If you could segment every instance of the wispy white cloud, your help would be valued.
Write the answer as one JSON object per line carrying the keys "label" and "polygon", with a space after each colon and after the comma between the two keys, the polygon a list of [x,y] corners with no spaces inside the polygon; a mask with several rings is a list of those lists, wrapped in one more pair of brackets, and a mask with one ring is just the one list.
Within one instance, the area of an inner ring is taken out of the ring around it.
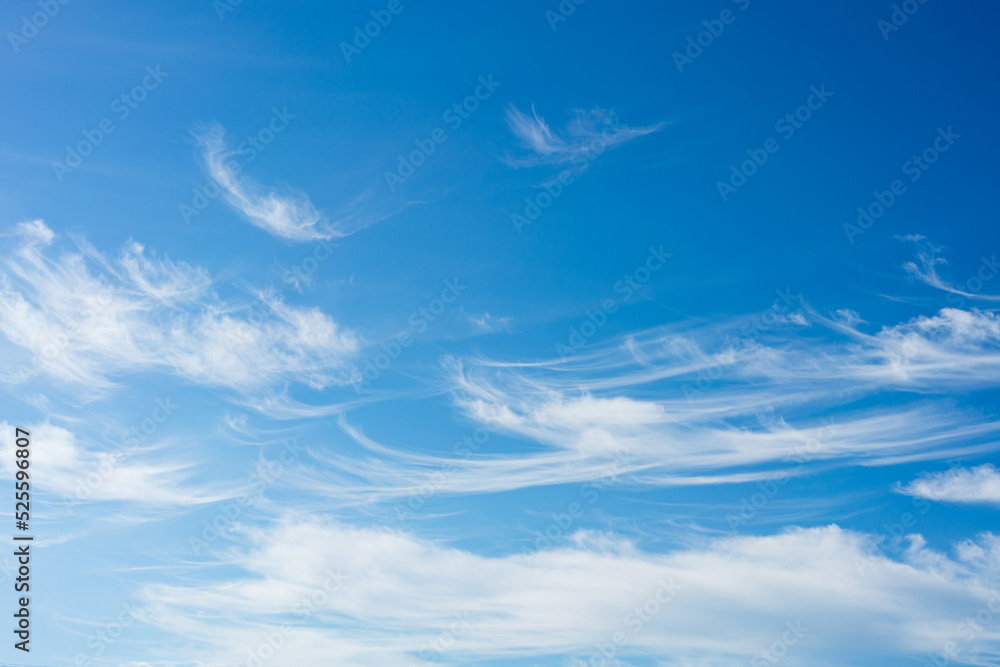
{"label": "wispy white cloud", "polygon": [[539,116],[532,105],[531,115],[523,113],[511,103],[506,109],[506,120],[510,129],[532,155],[519,158],[507,156],[506,163],[515,167],[528,167],[548,164],[557,165],[576,163],[585,165],[597,154],[624,144],[636,138],[657,132],[666,124],[660,123],[654,125],[633,127],[619,124],[614,113],[597,107],[589,111],[575,110],[573,118],[562,132],[554,131],[543,117]]}
{"label": "wispy white cloud", "polygon": [[[289,484],[344,502],[390,501],[411,494],[436,471],[447,470],[433,485],[439,494],[473,494],[586,481],[607,475],[612,468],[625,484],[658,486],[733,483],[768,478],[777,468],[799,473],[819,465],[885,465],[992,451],[1000,447],[1000,423],[984,415],[956,408],[944,392],[997,386],[1000,379],[1000,318],[990,313],[945,309],[935,317],[921,317],[868,334],[858,330],[858,316],[828,320],[807,312],[809,323],[829,327],[833,341],[798,336],[803,326],[791,316],[754,341],[713,341],[714,332],[690,329],[681,334],[657,329],[587,350],[567,359],[506,363],[478,358],[446,363],[456,406],[474,423],[536,446],[529,452],[467,456],[418,455],[360,440],[355,432],[345,429],[370,455],[363,458],[325,452],[317,454],[323,467],[290,475]],[[897,393],[897,404],[891,407],[861,407],[858,398]]]}
{"label": "wispy white cloud", "polygon": [[501,331],[509,331],[512,317],[495,317],[488,312],[478,316],[472,315],[468,315],[469,319],[478,330],[485,333],[493,333]]}
{"label": "wispy white cloud", "polygon": [[971,469],[958,468],[942,472],[926,474],[904,486],[899,487],[900,492],[909,495],[937,501],[973,504],[991,504],[1000,505],[1000,472],[993,465],[985,464]]}
{"label": "wispy white cloud", "polygon": [[[937,271],[937,266],[947,264],[947,260],[939,255],[941,248],[935,245],[922,235],[908,235],[897,237],[901,240],[915,243],[918,249],[916,262],[906,262],[903,266],[906,272],[914,278],[936,289],[967,298],[985,301],[1000,301],[1000,295],[994,294],[984,294],[961,289],[940,276]],[[995,257],[988,267],[988,280],[997,273]],[[972,279],[977,279],[981,287],[984,280],[980,277],[973,276]],[[984,258],[984,262],[990,261]]]}
{"label": "wispy white cloud", "polygon": [[299,242],[332,238],[338,235],[321,221],[321,215],[305,193],[290,190],[283,192],[260,185],[233,167],[231,161],[238,153],[226,145],[224,129],[216,123],[197,136],[205,168],[209,176],[219,187],[226,202],[250,222],[276,236],[290,241]]}
{"label": "wispy white cloud", "polygon": [[[841,387],[869,391],[894,389],[910,392],[941,393],[947,389],[995,386],[1000,363],[1000,316],[990,311],[943,308],[935,316],[921,316],[868,333],[860,326],[867,323],[854,311],[838,310],[834,317],[825,317],[808,308],[784,318],[773,318],[773,323],[759,330],[760,336],[722,342],[714,354],[703,352],[700,338],[711,332],[694,332],[694,337],[672,336],[667,343],[677,349],[676,356],[691,360],[694,372],[705,362],[726,368],[725,377],[746,380],[754,378],[780,383],[789,390],[840,382]],[[842,336],[840,341],[824,342],[800,337],[786,330],[781,324],[819,324]],[[655,368],[629,374],[633,378],[661,374],[666,371],[659,363]]]}
{"label": "wispy white cloud", "polygon": [[[193,482],[196,472],[194,462],[182,462],[155,446],[138,446],[115,450],[100,448],[91,442],[84,442],[70,430],[44,421],[34,425],[23,425],[31,435],[31,464],[35,474],[31,477],[33,490],[49,492],[54,495],[58,506],[71,507],[87,502],[124,502],[130,505],[188,507],[218,502],[234,496],[237,490],[225,490],[214,484],[207,487],[203,481]],[[12,479],[16,471],[13,439],[5,438],[1,447],[3,458],[0,469]],[[6,422],[0,422],[5,432],[13,432],[15,428]],[[114,514],[120,516],[124,513],[119,510]]]}
{"label": "wispy white cloud", "polygon": [[219,187],[223,200],[249,222],[275,236],[291,242],[304,242],[345,237],[373,224],[380,222],[397,214],[416,202],[393,203],[390,208],[372,204],[374,189],[363,189],[349,201],[337,209],[333,220],[316,208],[306,193],[290,188],[280,189],[259,184],[241,171],[238,149],[230,148],[226,141],[224,128],[215,122],[194,133],[204,168],[210,179]]}
{"label": "wispy white cloud", "polygon": [[13,245],[0,263],[0,332],[21,351],[20,365],[14,354],[8,357],[15,363],[6,369],[6,382],[18,382],[42,373],[93,392],[107,390],[121,374],[155,370],[170,372],[199,384],[228,387],[246,393],[283,381],[297,381],[317,388],[350,381],[352,370],[345,360],[359,347],[355,336],[318,309],[291,306],[267,291],[258,291],[255,306],[223,302],[211,289],[212,279],[204,269],[150,254],[142,245],[131,240],[117,257],[108,257],[83,240],[78,241],[79,251],[58,255],[50,249],[56,235],[40,221],[19,225],[12,235]]}
{"label": "wispy white cloud", "polygon": [[[146,586],[141,596],[145,613],[153,623],[203,647],[197,659],[205,667],[239,663],[271,633],[289,625],[281,646],[267,661],[275,667],[332,662],[342,665],[472,664],[482,660],[567,655],[586,660],[619,633],[629,641],[617,643],[617,659],[668,656],[677,664],[746,664],[775,643],[791,624],[803,632],[782,663],[791,665],[872,663],[884,658],[940,651],[956,637],[956,624],[976,610],[1000,602],[996,564],[1000,561],[1000,540],[988,534],[960,545],[952,556],[929,549],[918,535],[896,559],[873,548],[873,538],[836,527],[791,530],[775,536],[720,539],[663,553],[651,553],[616,535],[577,532],[568,546],[524,556],[485,556],[399,532],[287,517],[267,528],[245,528],[245,547],[220,554],[221,561],[242,575],[213,583]],[[963,657],[972,663],[1000,647],[1000,635],[991,627],[963,644]],[[439,653],[428,655],[434,640],[451,627],[451,638]],[[319,595],[332,573],[339,573],[341,586]]]}

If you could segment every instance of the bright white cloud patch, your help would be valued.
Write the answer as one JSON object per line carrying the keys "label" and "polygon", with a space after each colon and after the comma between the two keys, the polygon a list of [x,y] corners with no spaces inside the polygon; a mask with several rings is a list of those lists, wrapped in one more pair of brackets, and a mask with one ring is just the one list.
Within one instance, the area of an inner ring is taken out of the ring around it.
{"label": "bright white cloud patch", "polygon": [[[54,494],[58,499],[57,506],[71,510],[84,503],[96,501],[124,501],[145,506],[194,506],[217,502],[232,497],[236,492],[205,488],[204,484],[196,485],[191,478],[194,472],[193,463],[170,459],[170,452],[157,452],[155,447],[139,444],[138,440],[126,438],[120,447],[109,449],[84,441],[65,428],[48,423],[25,426],[30,435],[31,447],[30,482],[36,493],[41,490]],[[6,477],[13,479],[16,471],[13,439],[4,437],[0,451],[0,469]],[[3,433],[14,433],[14,427],[5,421],[0,423]]]}
{"label": "bright white cloud patch", "polygon": [[958,640],[969,663],[1000,648],[1000,634],[993,628],[964,641],[956,628],[968,616],[991,604],[1000,612],[997,569],[1000,541],[988,534],[960,545],[953,557],[927,549],[917,535],[898,559],[889,559],[868,536],[837,528],[792,529],[776,536],[727,538],[664,553],[650,553],[619,537],[579,532],[572,546],[521,556],[487,557],[403,533],[289,518],[269,528],[246,529],[247,547],[229,552],[224,562],[245,572],[242,576],[205,585],[171,584],[148,586],[141,597],[153,622],[203,646],[200,665],[227,665],[243,661],[274,632],[280,632],[283,645],[267,661],[276,667],[310,664],[367,665],[470,664],[489,659],[550,656],[573,655],[586,662],[609,646],[615,658],[655,656],[674,664],[747,664],[786,639],[784,665],[872,663],[886,656],[920,657],[943,650],[948,641]]}
{"label": "bright white cloud patch", "polygon": [[970,469],[959,468],[943,472],[926,474],[899,489],[902,493],[937,501],[977,504],[993,504],[1000,505],[1000,472],[992,465],[987,464]]}
{"label": "bright white cloud patch", "polygon": [[14,245],[0,262],[0,332],[23,352],[20,363],[6,363],[6,380],[19,383],[43,373],[97,391],[107,389],[120,374],[157,370],[173,373],[196,383],[252,391],[286,379],[318,388],[350,381],[352,372],[345,359],[359,347],[356,338],[317,308],[296,308],[265,292],[258,293],[256,303],[243,305],[225,302],[211,291],[211,278],[205,270],[148,253],[142,245],[131,240],[117,257],[105,255],[84,241],[78,241],[79,251],[58,254],[50,249],[55,234],[40,221],[19,225],[13,235]]}

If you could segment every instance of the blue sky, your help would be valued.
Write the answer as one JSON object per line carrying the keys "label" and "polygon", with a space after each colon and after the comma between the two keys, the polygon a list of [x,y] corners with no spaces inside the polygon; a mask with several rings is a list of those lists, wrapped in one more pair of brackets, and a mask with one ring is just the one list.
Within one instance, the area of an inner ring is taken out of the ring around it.
{"label": "blue sky", "polygon": [[[1000,497],[998,396],[1000,333],[995,190],[998,96],[994,7],[937,0],[786,7],[749,0],[705,2],[348,3],[225,1],[134,3],[16,1],[4,15],[1,182],[0,331],[4,476],[14,484],[14,428],[32,432],[32,640],[28,655],[6,643],[0,657],[14,664],[141,667],[502,665],[631,666],[1000,664]],[[13,607],[13,557],[0,570]]]}

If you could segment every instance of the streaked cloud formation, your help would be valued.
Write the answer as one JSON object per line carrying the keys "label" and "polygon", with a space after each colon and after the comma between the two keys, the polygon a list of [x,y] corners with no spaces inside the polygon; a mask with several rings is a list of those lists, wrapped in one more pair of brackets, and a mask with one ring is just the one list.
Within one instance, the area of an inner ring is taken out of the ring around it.
{"label": "streaked cloud formation", "polygon": [[194,383],[228,388],[241,392],[256,391],[280,381],[294,381],[316,388],[350,382],[352,371],[346,360],[358,347],[357,338],[316,307],[306,308],[290,305],[263,289],[252,295],[254,300],[225,301],[212,290],[212,279],[204,269],[149,253],[141,243],[130,240],[116,256],[102,253],[83,238],[76,239],[76,251],[56,252],[52,246],[56,234],[41,221],[19,224],[10,236],[12,248],[0,262],[0,329],[21,354],[9,356],[4,375],[9,383],[27,380],[40,373],[81,387],[93,394],[108,391],[124,374],[154,371],[174,374]]}
{"label": "streaked cloud formation", "polygon": [[[97,447],[96,443],[84,441],[68,429],[49,423],[26,425],[36,447],[32,456],[36,472],[34,489],[54,494],[58,513],[63,508],[72,509],[83,503],[98,502],[110,503],[123,502],[144,507],[189,507],[221,502],[232,497],[237,491],[223,489],[216,484],[206,485],[204,479],[194,481],[197,471],[195,461],[181,462],[166,448],[138,445],[107,449]],[[2,451],[3,459],[0,468],[7,477],[13,478],[16,471],[13,441],[5,439]],[[7,432],[13,432],[14,427],[5,421],[0,426]]]}
{"label": "streaked cloud formation", "polygon": [[[60,254],[58,236],[40,220],[21,224],[9,234],[12,250],[2,265],[1,329],[15,348],[47,360],[36,370],[57,380],[85,386],[93,399],[113,391],[127,374],[156,372],[199,385],[229,388],[262,419],[291,423],[285,428],[257,429],[244,417],[225,421],[244,446],[273,444],[282,432],[315,419],[335,418],[339,433],[327,428],[265,485],[270,500],[263,495],[252,519],[232,499],[248,485],[237,478],[205,484],[196,459],[185,459],[160,438],[121,457],[61,424],[46,422],[30,427],[44,452],[37,460],[44,492],[72,500],[90,474],[100,477],[85,502],[155,508],[159,512],[204,511],[225,526],[182,583],[146,583],[138,590],[146,626],[194,641],[198,664],[223,667],[279,635],[283,641],[268,664],[430,665],[562,655],[585,665],[619,631],[629,638],[614,649],[625,660],[669,654],[675,664],[750,662],[792,626],[803,632],[786,664],[813,665],[836,653],[842,661],[938,652],[954,637],[956,618],[991,603],[996,590],[1000,539],[988,532],[956,544],[948,554],[932,550],[916,531],[891,542],[837,525],[720,537],[711,532],[658,551],[621,532],[576,527],[541,549],[486,554],[360,518],[385,517],[433,480],[432,495],[473,498],[615,478],[616,488],[637,490],[740,485],[852,466],[875,467],[994,453],[1000,425],[987,414],[956,405],[951,393],[995,389],[1000,377],[1000,320],[995,312],[949,308],[878,328],[849,308],[825,318],[800,299],[796,308],[773,318],[752,339],[731,337],[743,320],[668,325],[622,335],[563,358],[503,361],[478,355],[443,358],[440,382],[456,415],[479,431],[531,445],[526,449],[491,448],[460,456],[385,444],[366,435],[360,408],[385,399],[311,404],[292,397],[289,382],[320,391],[343,384],[359,339],[317,308],[299,308],[259,290],[252,305],[221,298],[207,270],[159,256],[132,239],[115,256],[99,251],[83,238]],[[992,465],[925,475],[896,491],[918,498],[961,503],[999,503],[1000,476]],[[970,660],[987,661],[996,643],[985,632],[963,646]],[[498,332],[500,320],[484,313],[481,328]],[[203,569],[222,567],[227,574],[200,581]],[[262,456],[246,470],[271,468]],[[717,624],[733,628],[720,643]]]}
{"label": "streaked cloud formation", "polygon": [[1000,269],[995,256],[983,257],[981,266],[966,282],[966,290],[956,286],[939,275],[936,266],[947,264],[947,260],[939,255],[942,249],[935,245],[922,235],[908,235],[897,238],[917,244],[917,261],[905,262],[904,268],[912,277],[936,289],[966,298],[983,301],[1000,301],[1000,294],[982,293],[978,291],[969,291],[968,286],[976,283],[981,290],[985,282],[992,280]]}
{"label": "streaked cloud formation", "polygon": [[533,105],[530,115],[522,112],[514,105],[509,104],[506,113],[507,125],[525,148],[534,155],[518,158],[508,156],[505,161],[513,167],[530,167],[542,165],[559,165],[575,163],[585,163],[592,159],[592,155],[624,144],[634,139],[659,131],[666,124],[660,123],[654,125],[633,127],[621,125],[613,111],[599,108],[573,111],[574,117],[561,132],[554,131],[543,117],[539,116]]}
{"label": "streaked cloud formation", "polygon": [[[437,494],[469,494],[580,482],[605,475],[612,466],[632,485],[647,487],[739,483],[770,478],[777,469],[800,475],[814,466],[845,465],[879,466],[997,451],[1000,425],[990,417],[957,408],[946,392],[995,388],[1000,382],[1000,320],[994,313],[948,309],[866,334],[858,317],[823,318],[806,307],[751,344],[719,338],[715,327],[649,330],[565,359],[507,363],[481,358],[448,361],[445,366],[456,406],[473,423],[540,446],[531,454],[466,457],[412,453],[371,442],[351,427],[344,430],[366,450],[363,458],[317,454],[324,466],[295,476],[296,485],[342,501],[386,501],[414,493],[423,479],[443,468],[450,472],[435,484]],[[893,395],[894,407],[865,406],[860,399]],[[824,328],[826,338],[799,336],[804,324]]]}
{"label": "streaked cloud formation", "polygon": [[972,468],[958,468],[942,472],[926,474],[899,489],[901,493],[937,501],[974,504],[989,504],[1000,505],[1000,472],[991,463]]}
{"label": "streaked cloud formation", "polygon": [[[995,58],[1000,4],[853,0],[775,6],[755,1],[602,3],[562,0],[503,3],[198,1],[85,3],[32,0],[7,19],[9,37],[21,40],[1,105],[9,129],[0,147],[0,396],[0,485],[30,485],[32,653],[0,648],[0,665],[138,667],[1000,667],[1000,266],[994,190],[998,180]],[[11,548],[0,556],[0,582],[9,587],[21,566]],[[153,93],[142,77],[169,71],[171,85]],[[835,90],[827,105],[806,93]],[[741,194],[720,198],[725,181]]]}

